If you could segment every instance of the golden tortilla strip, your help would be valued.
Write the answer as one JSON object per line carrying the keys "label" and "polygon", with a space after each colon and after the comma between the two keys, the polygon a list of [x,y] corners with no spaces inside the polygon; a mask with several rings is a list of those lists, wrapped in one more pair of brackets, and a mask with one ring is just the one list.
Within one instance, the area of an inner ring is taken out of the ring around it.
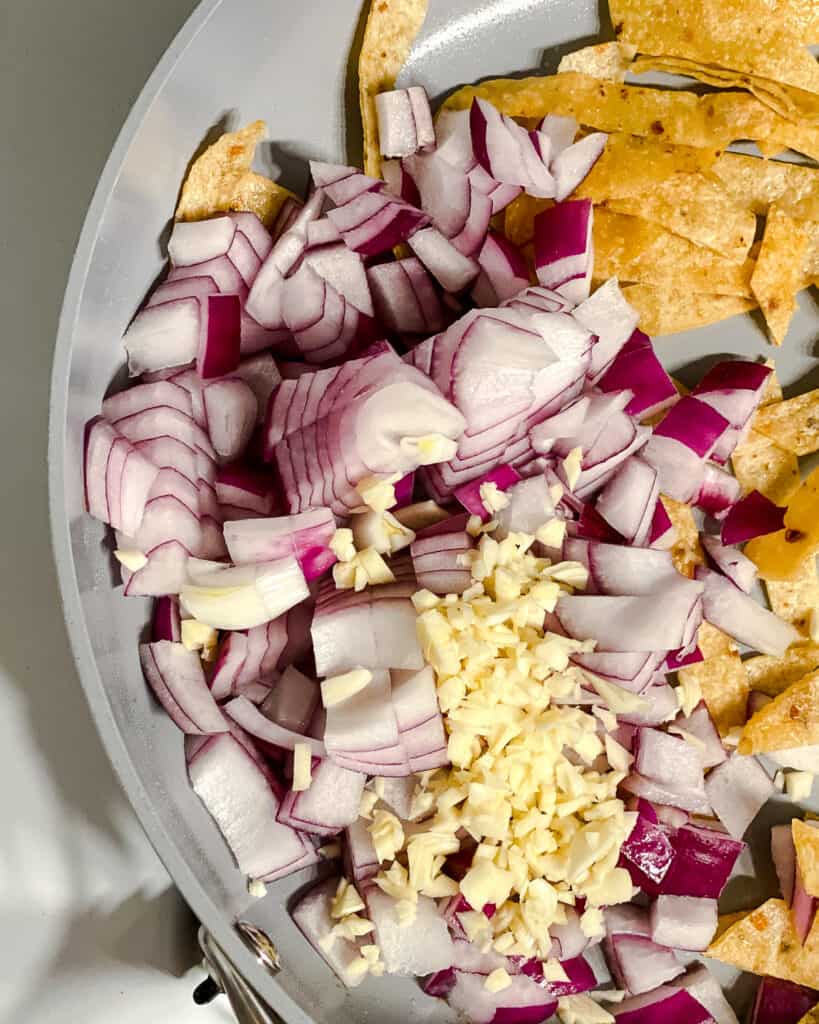
{"label": "golden tortilla strip", "polygon": [[[808,240],[804,266],[805,278],[812,279],[819,277],[819,220],[804,221],[802,225]],[[816,280],[803,281],[801,285],[805,286],[810,283],[817,284]]]}
{"label": "golden tortilla strip", "polygon": [[819,978],[819,919],[813,926],[802,946],[793,927],[790,910],[783,899],[770,899],[757,909],[745,915],[713,941],[706,952],[707,956],[752,973],[774,977],[814,988]]}
{"label": "golden tortilla strip", "polygon": [[628,195],[603,199],[603,206],[612,212],[639,217],[658,224],[674,234],[715,252],[730,261],[740,264],[747,257],[756,232],[756,216],[745,206],[732,198],[721,184],[710,180],[702,174],[676,174],[652,186],[645,187]]}
{"label": "golden tortilla strip", "polygon": [[272,228],[286,199],[293,199],[300,203],[300,199],[283,186],[262,175],[249,171],[239,179],[230,203],[230,209],[236,211],[245,211],[255,213],[268,229]]}
{"label": "golden tortilla strip", "polygon": [[786,25],[791,32],[808,45],[819,44],[819,8],[815,3],[804,0],[767,0],[767,4],[773,17]]}
{"label": "golden tortilla strip", "polygon": [[798,460],[793,454],[778,446],[774,441],[752,429],[747,436],[735,449],[731,457],[732,468],[745,493],[755,489],[777,504],[783,504],[799,484],[799,471]]}
{"label": "golden tortilla strip", "polygon": [[738,647],[733,639],[706,621],[702,621],[698,630],[697,639],[698,646],[705,660],[719,656],[732,654],[738,652]]}
{"label": "golden tortilla strip", "polygon": [[715,933],[714,940],[720,938],[729,928],[747,915],[748,911],[740,911],[731,913],[719,914],[717,928]]}
{"label": "golden tortilla strip", "polygon": [[601,280],[616,276],[623,282],[655,285],[667,289],[674,288],[688,292],[734,296],[749,299],[751,295],[751,280],[754,269],[753,261],[734,262],[673,233],[653,221],[610,211],[604,207],[597,207],[594,213],[593,233],[594,249],[594,277]]}
{"label": "golden tortilla strip", "polygon": [[741,754],[754,754],[819,744],[819,672],[813,672],[794,683],[754,714],[745,725],[737,750]]}
{"label": "golden tortilla strip", "polygon": [[691,92],[659,89],[608,82],[575,72],[567,72],[560,75],[514,79],[494,79],[459,89],[446,100],[444,108],[467,109],[476,96],[490,101],[502,112],[514,117],[541,117],[551,113],[574,117],[583,125],[607,132],[622,132],[686,146],[724,149],[732,142],[747,138],[758,143],[764,154],[772,157],[787,147],[819,160],[819,126],[785,119],[750,95],[739,92],[721,92],[701,96]]}
{"label": "golden tortilla strip", "polygon": [[732,728],[742,725],[746,717],[748,696],[750,688],[742,659],[735,649],[730,653],[707,657],[701,662],[680,669],[677,674],[681,680],[689,680],[698,685],[709,712],[721,735],[727,734]]}
{"label": "golden tortilla strip", "polygon": [[257,145],[265,131],[265,121],[258,120],[237,131],[225,133],[203,152],[193,163],[183,184],[175,216],[177,220],[198,220],[233,209],[232,204],[242,179],[250,170]]}
{"label": "golden tortilla strip", "polygon": [[763,159],[736,153],[727,152],[720,155],[712,166],[712,172],[725,186],[731,195],[755,214],[766,214],[773,203],[794,219],[819,220],[819,169],[812,167],[781,161]]}
{"label": "golden tortilla strip", "polygon": [[364,142],[364,170],[369,176],[380,177],[381,159],[378,134],[378,125],[375,98],[379,93],[393,89],[398,75],[427,14],[428,0],[371,0],[358,64],[359,90]]}
{"label": "golden tortilla strip", "polygon": [[627,301],[641,313],[640,328],[653,337],[678,333],[723,320],[755,308],[756,304],[753,300],[731,295],[695,293],[679,287],[670,287],[645,284],[626,285],[622,290]]}
{"label": "golden tortilla strip", "polygon": [[641,53],[683,58],[709,65],[760,76],[819,94],[819,66],[798,34],[793,31],[786,19],[773,17],[770,5],[766,0],[673,0],[610,0],[611,19],[618,41],[634,44]]}
{"label": "golden tortilla strip", "polygon": [[778,443],[783,448],[798,456],[811,454],[819,450],[819,388],[790,399],[772,404],[758,411],[754,420],[754,429]]}
{"label": "golden tortilla strip", "polygon": [[819,578],[817,574],[815,557],[810,557],[803,565],[795,577],[788,581],[765,580],[764,583],[771,610],[781,618],[791,623],[803,634],[809,635],[812,615],[819,614]]}
{"label": "golden tortilla strip", "polygon": [[802,223],[794,220],[775,204],[769,210],[761,246],[751,280],[751,287],[765,318],[771,339],[775,345],[782,345],[796,307],[796,295],[802,286],[808,246],[808,235]]}
{"label": "golden tortilla strip", "polygon": [[796,857],[804,887],[808,894],[815,897],[819,897],[819,829],[813,827],[798,819],[792,819],[792,834],[796,853]]}
{"label": "golden tortilla strip", "polygon": [[756,655],[744,660],[744,664],[751,688],[774,697],[783,692],[793,683],[819,668],[819,644],[809,643],[792,646],[782,658],[766,655]]}
{"label": "golden tortilla strip", "polygon": [[675,145],[655,137],[644,137],[616,132],[610,134],[605,149],[587,176],[574,192],[574,198],[589,198],[598,203],[606,199],[633,196],[668,179],[677,173],[696,174],[709,171],[721,157],[718,148],[703,149],[685,145]]}
{"label": "golden tortilla strip", "polygon": [[671,551],[672,560],[678,572],[686,576],[692,577],[696,566],[704,563],[704,554],[699,542],[699,532],[690,507],[665,495],[661,495],[661,500],[675,531],[675,539]]}
{"label": "golden tortilla strip", "polygon": [[819,115],[819,95],[791,85],[781,83],[766,77],[720,68],[683,58],[659,56],[642,56],[633,63],[630,70],[635,74],[641,74],[647,71],[659,71],[688,77],[717,88],[736,88],[745,89],[780,116],[792,120],[803,118],[814,122]]}
{"label": "golden tortilla strip", "polygon": [[622,82],[636,54],[636,48],[619,42],[607,42],[582,48],[564,56],[559,63],[558,72],[580,72],[598,78],[611,81]]}

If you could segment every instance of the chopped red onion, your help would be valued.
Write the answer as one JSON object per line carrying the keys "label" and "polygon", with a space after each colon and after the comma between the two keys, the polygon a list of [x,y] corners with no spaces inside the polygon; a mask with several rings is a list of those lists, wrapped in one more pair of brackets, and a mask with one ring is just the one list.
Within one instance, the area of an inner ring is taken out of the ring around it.
{"label": "chopped red onion", "polygon": [[814,990],[774,977],[764,977],[760,980],[748,1024],[799,1024],[819,1000],[819,996]]}
{"label": "chopped red onion", "polygon": [[592,203],[588,200],[579,200],[559,203],[537,215],[534,222],[535,238],[535,259],[538,279],[541,284],[553,289],[574,304],[582,303],[588,297],[593,263],[592,230],[593,214]]}
{"label": "chopped red onion", "polygon": [[738,544],[769,533],[775,532],[783,528],[786,508],[776,505],[758,491],[753,490],[734,504],[722,521],[721,536],[723,544]]}
{"label": "chopped red onion", "polygon": [[755,564],[737,549],[724,546],[716,537],[702,535],[701,540],[702,545],[711,561],[721,573],[745,593],[751,592],[758,578],[758,571]]}
{"label": "chopped red onion", "polygon": [[659,895],[651,906],[650,915],[652,940],[658,944],[686,950],[703,951],[707,949],[716,931],[718,920],[717,900],[713,899],[670,895]]}
{"label": "chopped red onion", "polygon": [[435,146],[435,133],[428,99],[425,90],[421,87],[382,92],[375,97],[381,153],[387,157],[403,157]]}
{"label": "chopped red onion", "polygon": [[790,905],[793,901],[796,873],[796,854],[791,823],[771,827],[771,849],[772,857],[783,899]]}
{"label": "chopped red onion", "polygon": [[283,798],[278,814],[277,820],[300,831],[326,837],[336,835],[358,818],[360,805],[366,779],[365,775],[340,767],[329,760],[313,762],[310,787],[304,791],[290,791]]}
{"label": "chopped red onion", "polygon": [[763,607],[729,580],[699,565],[696,570],[696,578],[704,584],[703,597],[703,612],[706,620],[735,639],[762,653],[781,657],[791,644],[799,641],[799,633],[794,627]]}
{"label": "chopped red onion", "polygon": [[735,755],[712,770],[706,779],[705,788],[714,811],[732,836],[737,839],[741,838],[762,807],[774,792],[773,783],[756,758]]}

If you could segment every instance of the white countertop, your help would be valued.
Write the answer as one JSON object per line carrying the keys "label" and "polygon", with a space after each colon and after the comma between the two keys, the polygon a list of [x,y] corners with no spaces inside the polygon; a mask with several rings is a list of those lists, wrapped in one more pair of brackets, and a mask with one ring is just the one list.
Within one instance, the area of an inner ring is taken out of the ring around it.
{"label": "white countertop", "polygon": [[3,362],[0,372],[0,435],[4,439],[0,496],[0,803],[0,1022],[19,1024],[94,1024],[116,1020],[118,1024],[214,1024],[232,1019],[223,996],[204,1009],[193,1005],[192,990],[204,976],[195,939],[196,924],[143,835],[115,779],[92,724],[67,644],[49,546],[45,471],[49,377],[57,317],[74,245],[98,174],[129,107],[159,57],[195,4],[195,0],[70,0],[27,0],[0,5],[0,122],[4,126],[0,160],[0,194],[4,199],[0,251],[0,298]]}

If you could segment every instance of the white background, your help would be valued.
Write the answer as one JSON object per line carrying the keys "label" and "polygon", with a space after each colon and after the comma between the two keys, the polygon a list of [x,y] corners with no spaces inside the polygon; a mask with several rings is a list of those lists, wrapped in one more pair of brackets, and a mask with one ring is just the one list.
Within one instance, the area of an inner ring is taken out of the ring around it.
{"label": "white background", "polygon": [[94,731],[67,644],[51,557],[47,523],[46,452],[49,376],[59,308],[73,250],[98,174],[129,108],[159,57],[195,5],[195,0],[0,0],[0,344],[0,719],[0,1023],[5,1024],[143,1024],[215,1024],[231,1020],[223,996],[208,1008],[195,1008],[190,995],[201,978],[193,918],[176,893],[130,811]]}

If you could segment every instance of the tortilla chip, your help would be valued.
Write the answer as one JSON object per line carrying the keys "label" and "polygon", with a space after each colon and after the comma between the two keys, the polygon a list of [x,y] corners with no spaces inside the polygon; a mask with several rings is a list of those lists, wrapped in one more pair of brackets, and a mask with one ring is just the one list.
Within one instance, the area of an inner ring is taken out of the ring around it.
{"label": "tortilla chip", "polygon": [[258,120],[235,132],[225,133],[193,162],[182,187],[181,195],[175,216],[177,220],[197,220],[233,209],[232,203],[243,178],[250,170],[257,145],[265,131],[265,121]]}
{"label": "tortilla chip", "polygon": [[522,193],[507,206],[504,212],[504,226],[503,231],[506,237],[516,245],[521,246],[525,245],[532,241],[534,236],[534,219],[542,211],[554,205],[554,200],[533,197]]}
{"label": "tortilla chip", "polygon": [[731,466],[745,493],[755,489],[776,504],[784,503],[799,484],[799,470],[797,458],[791,453],[780,447],[769,438],[752,429],[746,438],[738,444],[731,456]]}
{"label": "tortilla chip", "polygon": [[558,72],[581,72],[600,79],[618,82],[622,82],[636,54],[636,48],[619,42],[609,42],[589,46],[565,55],[559,63]]}
{"label": "tortilla chip", "polygon": [[808,236],[803,226],[783,212],[775,203],[770,209],[767,217],[765,231],[756,265],[751,280],[751,287],[765,318],[773,344],[779,345],[783,342],[796,307],[795,295],[801,288],[808,243]]}
{"label": "tortilla chip", "polygon": [[713,164],[713,173],[722,182],[733,197],[756,214],[766,214],[773,203],[794,219],[819,220],[819,169],[813,167],[733,153],[722,153]]}
{"label": "tortilla chip", "polygon": [[819,580],[817,574],[815,557],[810,557],[802,566],[794,578],[787,581],[765,580],[765,586],[771,610],[783,619],[791,623],[803,634],[808,635],[812,614],[819,613]]}
{"label": "tortilla chip", "polygon": [[[756,217],[749,209],[732,198],[721,184],[712,181],[701,174],[676,174],[664,181],[633,191],[630,195],[604,199],[604,206],[612,212],[640,217],[658,224],[674,234],[702,247],[710,249],[731,261],[740,263],[747,257],[756,232]],[[624,166],[624,176],[628,173]]]}
{"label": "tortilla chip", "polygon": [[819,644],[799,644],[790,648],[782,658],[766,655],[756,655],[745,660],[744,664],[751,688],[771,696],[776,696],[809,673],[819,668]]}
{"label": "tortilla chip", "polygon": [[792,833],[799,869],[804,887],[808,894],[815,897],[819,897],[819,830],[795,818],[792,822]]}
{"label": "tortilla chip", "polygon": [[790,911],[784,900],[770,899],[730,927],[709,946],[706,955],[749,972],[778,978],[814,988],[819,977],[819,918],[802,946],[793,928]]}
{"label": "tortilla chip", "polygon": [[819,450],[819,388],[791,399],[772,404],[758,411],[754,420],[754,429],[778,443],[783,448],[798,456],[811,454]]}
{"label": "tortilla chip", "polygon": [[542,117],[549,113],[575,117],[582,125],[607,132],[622,132],[686,146],[723,149],[732,142],[747,139],[757,142],[765,155],[772,156],[788,148],[819,160],[819,125],[785,120],[749,94],[737,92],[723,92],[704,95],[678,90],[665,90],[607,82],[574,71],[554,76],[489,80],[457,90],[445,101],[444,108],[467,109],[476,96],[492,102],[500,111],[513,117]]}
{"label": "tortilla chip", "polygon": [[375,96],[384,91],[392,90],[413,43],[426,17],[428,0],[371,0],[358,64],[359,88],[364,144],[364,170],[369,176],[380,177],[381,162]]}
{"label": "tortilla chip", "polygon": [[720,938],[728,929],[747,915],[748,911],[740,911],[731,913],[719,913],[717,928],[714,936],[714,940]]}
{"label": "tortilla chip", "polygon": [[735,653],[739,650],[735,641],[716,627],[704,620],[700,625],[697,636],[697,644],[705,660],[716,657]]}
{"label": "tortilla chip", "polygon": [[752,260],[741,263],[726,259],[667,230],[659,224],[639,217],[616,213],[602,207],[595,209],[593,229],[595,278],[601,280],[616,276],[621,282],[650,284],[666,288],[675,288],[689,292],[735,296],[748,299],[751,295]]}
{"label": "tortilla chip", "polygon": [[819,94],[819,66],[799,36],[791,30],[785,18],[774,19],[768,0],[676,0],[672,5],[665,0],[609,0],[611,17],[618,40],[635,45],[641,53],[677,57],[763,77]]}
{"label": "tortilla chip", "polygon": [[756,302],[738,296],[692,293],[684,287],[662,287],[637,283],[622,288],[627,301],[641,313],[640,328],[652,337],[673,334],[720,321],[755,308]]}
{"label": "tortilla chip", "polygon": [[285,201],[291,199],[301,202],[291,191],[268,178],[254,172],[248,172],[239,179],[230,203],[230,211],[245,211],[255,213],[268,229],[272,228]]}
{"label": "tortilla chip", "polygon": [[785,24],[791,32],[803,42],[809,45],[819,44],[819,8],[815,3],[805,2],[805,0],[767,0],[768,6],[776,20]]}
{"label": "tortilla chip", "polygon": [[694,174],[711,170],[721,154],[717,148],[706,149],[674,144],[651,137],[643,137],[616,132],[610,134],[605,149],[587,176],[572,195],[577,198],[589,198],[598,203],[606,199],[633,196],[679,173]]}
{"label": "tortilla chip", "polygon": [[630,70],[636,75],[649,71],[658,71],[689,77],[708,85],[719,88],[744,88],[780,116],[793,120],[804,118],[814,122],[819,115],[819,95],[765,77],[719,68],[682,58],[669,57],[643,56],[634,62]]}
{"label": "tortilla chip", "polygon": [[712,657],[706,657],[703,661],[678,670],[678,677],[682,680],[690,680],[698,684],[709,712],[721,735],[727,734],[732,728],[743,724],[746,717],[747,702],[750,688],[742,660],[735,649],[733,652]]}
{"label": "tortilla chip", "polygon": [[693,576],[695,566],[703,564],[704,556],[699,540],[699,532],[690,507],[665,495],[661,495],[661,500],[675,531],[675,540],[671,550],[672,560],[678,572],[687,576]]}
{"label": "tortilla chip", "polygon": [[802,280],[802,286],[815,285],[819,284],[819,221],[804,221],[803,227],[807,235],[808,241],[804,267],[804,273],[807,280]]}
{"label": "tortilla chip", "polygon": [[794,683],[754,714],[745,725],[738,747],[738,753],[746,755],[819,744],[819,672],[813,672]]}

